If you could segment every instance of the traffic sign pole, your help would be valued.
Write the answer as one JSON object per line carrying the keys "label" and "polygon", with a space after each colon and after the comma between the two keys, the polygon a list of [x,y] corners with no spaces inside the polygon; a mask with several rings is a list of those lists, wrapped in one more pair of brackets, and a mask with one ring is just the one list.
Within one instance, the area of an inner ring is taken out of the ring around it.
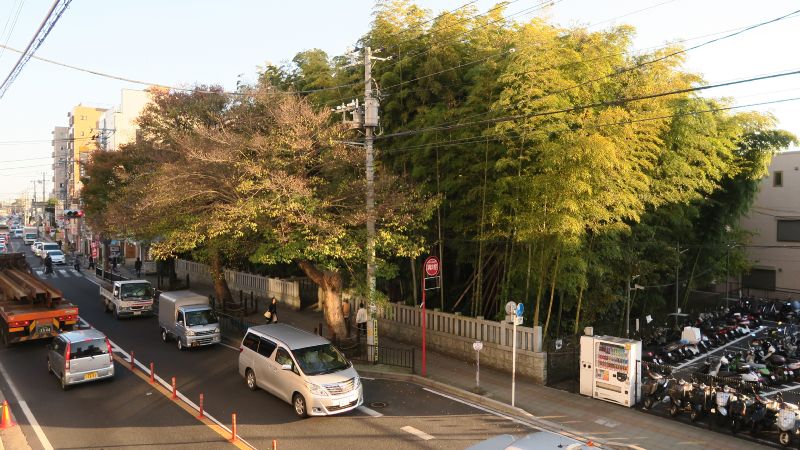
{"label": "traffic sign pole", "polygon": [[422,365],[421,374],[424,378],[426,375],[426,312],[426,299],[425,278],[423,275],[422,280],[422,293],[421,297],[422,301],[421,309],[422,345]]}
{"label": "traffic sign pole", "polygon": [[427,289],[426,282],[428,278],[438,278],[440,271],[440,260],[435,256],[430,256],[423,263],[422,291],[421,320],[422,334],[421,332],[422,342],[422,364],[421,375],[426,377],[427,365],[426,338],[427,321],[426,306],[426,293]]}

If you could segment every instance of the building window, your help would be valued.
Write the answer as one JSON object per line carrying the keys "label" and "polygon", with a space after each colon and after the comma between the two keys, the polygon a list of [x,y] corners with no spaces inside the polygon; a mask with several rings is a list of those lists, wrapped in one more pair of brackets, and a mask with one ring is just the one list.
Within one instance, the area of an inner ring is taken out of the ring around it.
{"label": "building window", "polygon": [[782,221],[780,218],[777,222],[777,241],[788,242],[800,242],[800,219],[789,220],[783,219]]}
{"label": "building window", "polygon": [[775,171],[773,177],[773,186],[776,187],[781,187],[783,186],[783,182],[782,178],[783,172],[781,171]]}

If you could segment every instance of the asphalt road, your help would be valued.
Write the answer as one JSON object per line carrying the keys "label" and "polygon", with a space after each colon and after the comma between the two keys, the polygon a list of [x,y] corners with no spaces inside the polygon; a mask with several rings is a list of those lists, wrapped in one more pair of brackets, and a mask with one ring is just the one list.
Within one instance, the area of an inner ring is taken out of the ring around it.
{"label": "asphalt road", "polygon": [[[121,350],[134,352],[136,359],[147,365],[154,362],[156,374],[166,380],[175,377],[178,390],[195,403],[203,393],[205,411],[221,422],[229,426],[232,412],[237,414],[238,432],[242,439],[257,448],[271,448],[272,440],[277,440],[281,449],[341,448],[346,449],[367,448],[398,449],[414,448],[461,449],[487,438],[504,433],[519,435],[535,431],[517,423],[445,397],[410,383],[364,379],[365,407],[342,415],[301,419],[295,416],[290,405],[263,391],[249,392],[237,369],[238,349],[222,345],[182,351],[172,342],[166,344],[161,341],[156,318],[115,319],[104,311],[98,295],[98,287],[86,272],[78,273],[68,266],[57,267],[53,275],[40,275],[46,281],[62,291],[67,299],[79,307],[81,318],[106,334]],[[0,354],[0,362],[15,369],[10,375],[26,399],[30,396],[39,406],[31,409],[56,448],[91,448],[94,437],[119,447],[144,445],[175,446],[181,438],[199,448],[220,437],[163,396],[147,395],[151,387],[117,364],[119,378],[113,382],[86,386],[62,394],[54,377],[47,383],[48,389],[37,389],[47,375],[44,365],[43,344],[12,348]],[[16,239],[13,248],[25,250],[33,268],[41,263]],[[72,395],[78,398],[82,411],[91,411],[85,415],[73,413]],[[124,439],[130,429],[140,430]]]}

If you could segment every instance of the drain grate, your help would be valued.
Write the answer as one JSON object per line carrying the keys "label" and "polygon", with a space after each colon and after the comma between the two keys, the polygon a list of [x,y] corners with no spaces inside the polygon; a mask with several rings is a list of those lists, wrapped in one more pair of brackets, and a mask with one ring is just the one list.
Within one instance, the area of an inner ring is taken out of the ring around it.
{"label": "drain grate", "polygon": [[383,408],[387,406],[387,403],[383,402],[372,402],[368,405],[372,408]]}

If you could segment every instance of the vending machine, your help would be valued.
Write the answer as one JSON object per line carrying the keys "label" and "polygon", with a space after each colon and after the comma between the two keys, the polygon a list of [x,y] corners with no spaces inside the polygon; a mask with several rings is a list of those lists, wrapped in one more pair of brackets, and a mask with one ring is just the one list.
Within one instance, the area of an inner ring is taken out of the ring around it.
{"label": "vending machine", "polygon": [[641,341],[632,340],[608,336],[582,336],[580,354],[580,394],[630,407],[634,406],[640,398],[641,386]]}

